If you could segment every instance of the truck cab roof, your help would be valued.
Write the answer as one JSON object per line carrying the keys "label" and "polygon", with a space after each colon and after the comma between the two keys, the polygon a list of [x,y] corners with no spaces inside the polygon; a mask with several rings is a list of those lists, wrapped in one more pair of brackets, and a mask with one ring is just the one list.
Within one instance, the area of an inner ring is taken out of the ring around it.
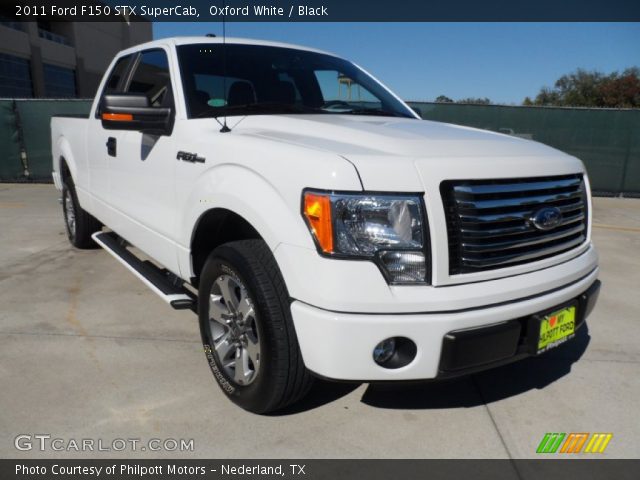
{"label": "truck cab roof", "polygon": [[294,44],[253,39],[230,37],[223,39],[223,37],[199,36],[182,36],[178,37],[168,37],[137,45],[123,51],[119,54],[127,54],[137,52],[142,50],[170,45],[174,46],[194,44],[223,44],[221,43],[234,44],[258,45],[293,49],[314,52],[329,55],[336,56],[335,54],[320,50]]}

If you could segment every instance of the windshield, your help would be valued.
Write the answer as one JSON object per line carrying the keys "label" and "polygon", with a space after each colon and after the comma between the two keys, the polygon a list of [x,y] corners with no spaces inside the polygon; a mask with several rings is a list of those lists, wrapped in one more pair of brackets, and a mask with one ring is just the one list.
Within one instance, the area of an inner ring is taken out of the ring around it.
{"label": "windshield", "polygon": [[214,117],[222,115],[248,115],[277,113],[298,114],[328,114],[393,116],[415,118],[412,112],[371,77],[350,62],[325,54],[278,47],[236,44],[190,44],[177,47],[184,92],[189,118]]}

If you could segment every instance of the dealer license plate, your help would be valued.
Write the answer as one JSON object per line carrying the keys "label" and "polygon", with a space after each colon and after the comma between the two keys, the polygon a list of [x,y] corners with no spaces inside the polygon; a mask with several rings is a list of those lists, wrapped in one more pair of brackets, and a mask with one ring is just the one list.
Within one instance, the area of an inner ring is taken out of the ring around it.
{"label": "dealer license plate", "polygon": [[575,322],[576,306],[570,306],[547,315],[541,320],[537,354],[541,353],[557,346],[572,338],[575,334]]}

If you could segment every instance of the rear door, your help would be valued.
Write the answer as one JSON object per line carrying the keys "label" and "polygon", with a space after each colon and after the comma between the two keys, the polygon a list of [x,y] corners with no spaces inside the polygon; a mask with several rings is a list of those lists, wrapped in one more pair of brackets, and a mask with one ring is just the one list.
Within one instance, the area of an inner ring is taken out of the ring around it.
{"label": "rear door", "polygon": [[[177,273],[175,242],[172,236],[176,213],[175,201],[174,175],[177,162],[173,135],[154,135],[133,131],[122,131],[117,134],[116,154],[109,161],[109,199],[116,212],[112,228],[130,242],[172,271]],[[134,61],[133,68],[123,88],[124,93],[146,94],[151,106],[171,108],[175,117],[174,89],[169,64],[169,52],[162,47],[140,52]]]}

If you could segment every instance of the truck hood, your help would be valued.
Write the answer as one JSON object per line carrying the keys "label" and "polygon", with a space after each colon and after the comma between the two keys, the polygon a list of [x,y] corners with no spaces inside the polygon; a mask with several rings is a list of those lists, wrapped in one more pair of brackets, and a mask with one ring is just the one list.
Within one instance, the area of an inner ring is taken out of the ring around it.
{"label": "truck hood", "polygon": [[300,144],[313,148],[331,151],[344,156],[355,155],[386,155],[420,157],[434,157],[438,156],[455,157],[472,155],[479,156],[530,155],[535,152],[539,154],[558,153],[549,147],[519,138],[478,129],[450,124],[402,118],[349,115],[280,115],[247,117],[239,123],[244,132],[273,139]]}
{"label": "truck hood", "polygon": [[[363,188],[373,190],[420,191],[427,186],[419,178],[436,171],[448,178],[483,178],[489,173],[489,177],[519,176],[528,175],[533,166],[539,175],[561,174],[582,171],[581,162],[557,150],[537,142],[516,137],[473,128],[437,122],[402,118],[328,114],[324,115],[290,115],[250,116],[238,121],[237,133],[254,136],[334,153],[353,163],[361,176]],[[470,164],[478,171],[473,177],[468,177]],[[230,126],[237,122],[230,121]]]}

